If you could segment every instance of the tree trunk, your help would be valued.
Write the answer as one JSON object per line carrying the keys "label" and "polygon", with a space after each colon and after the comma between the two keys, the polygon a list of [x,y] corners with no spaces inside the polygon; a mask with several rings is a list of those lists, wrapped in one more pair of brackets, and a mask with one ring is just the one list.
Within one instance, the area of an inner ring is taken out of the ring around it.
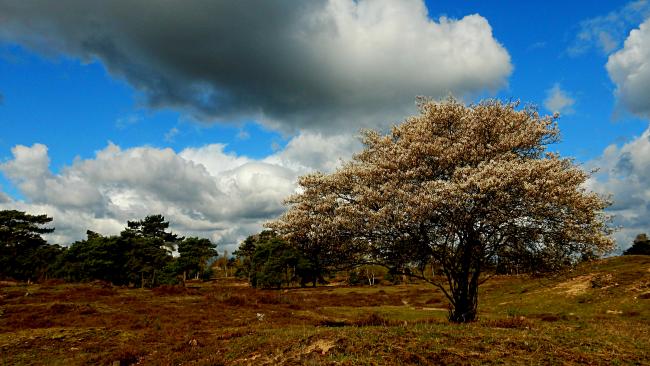
{"label": "tree trunk", "polygon": [[468,286],[465,290],[453,295],[455,300],[454,308],[450,309],[449,318],[450,322],[461,323],[471,322],[476,320],[477,312],[478,295],[476,288],[472,289],[472,286]]}
{"label": "tree trunk", "polygon": [[458,271],[454,271],[452,281],[456,284],[452,290],[453,304],[453,309],[450,309],[449,318],[450,322],[463,323],[475,321],[477,316],[478,290],[482,253],[480,253],[481,243],[474,238],[470,238],[465,244],[462,255],[462,262]]}

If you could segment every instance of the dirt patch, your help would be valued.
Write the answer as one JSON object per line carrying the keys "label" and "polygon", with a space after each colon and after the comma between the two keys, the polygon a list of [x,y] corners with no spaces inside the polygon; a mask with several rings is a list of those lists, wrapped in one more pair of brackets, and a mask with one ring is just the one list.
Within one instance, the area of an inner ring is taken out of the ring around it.
{"label": "dirt patch", "polygon": [[333,340],[329,340],[321,339],[315,341],[304,349],[303,354],[308,354],[314,352],[315,352],[319,353],[323,355],[327,353],[328,351],[336,346],[336,344]]}
{"label": "dirt patch", "polygon": [[588,289],[592,288],[592,281],[594,277],[593,275],[582,275],[584,276],[579,276],[567,281],[561,283],[554,287],[553,290],[558,291],[570,296],[576,296],[585,293]]}
{"label": "dirt patch", "polygon": [[450,310],[447,308],[442,308],[426,307],[422,307],[421,310],[428,311],[441,311],[446,312]]}

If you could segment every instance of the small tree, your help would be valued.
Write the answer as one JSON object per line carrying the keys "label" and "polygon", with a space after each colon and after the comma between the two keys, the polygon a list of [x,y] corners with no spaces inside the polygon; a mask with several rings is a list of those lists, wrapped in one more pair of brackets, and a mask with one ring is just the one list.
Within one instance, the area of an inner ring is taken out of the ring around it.
{"label": "small tree", "polygon": [[207,264],[210,259],[218,255],[216,249],[216,245],[206,238],[191,237],[183,240],[178,244],[178,250],[179,256],[177,260],[178,269],[182,272],[184,282],[187,278],[187,274],[194,274],[197,279],[204,276],[208,268]]}
{"label": "small tree", "polygon": [[633,242],[633,245],[629,248],[622,254],[626,255],[650,255],[650,240],[645,233],[637,235]]}
{"label": "small tree", "polygon": [[146,285],[152,287],[157,285],[157,275],[161,270],[167,266],[172,259],[171,254],[173,250],[177,247],[179,241],[183,239],[172,233],[167,231],[169,224],[162,215],[150,215],[141,220],[127,222],[127,228],[120,233],[120,239],[127,241],[127,261],[125,267],[128,273],[130,280],[134,283],[139,283],[142,288]]}
{"label": "small tree", "polygon": [[369,286],[373,286],[376,284],[377,280],[381,280],[388,272],[386,268],[381,266],[373,265],[365,265],[360,267],[359,267],[358,271],[364,276]]}
{"label": "small tree", "polygon": [[[338,247],[330,252],[358,258],[370,258],[381,264],[428,281],[440,289],[451,302],[450,320],[458,323],[476,319],[480,276],[502,258],[529,258],[521,264],[540,265],[549,272],[574,262],[585,253],[605,253],[613,247],[607,216],[602,211],[610,204],[601,197],[585,190],[584,185],[589,175],[571,162],[545,150],[548,145],[557,141],[559,134],[554,117],[540,117],[536,110],[529,108],[518,109],[518,104],[489,100],[468,107],[452,99],[440,103],[420,98],[419,103],[420,114],[409,118],[385,135],[375,131],[364,132],[364,150],[333,174],[313,174],[300,178],[301,192],[288,200],[290,207],[285,215],[269,225],[297,246],[300,240],[310,240]],[[424,276],[425,268],[440,268],[444,278]]]}
{"label": "small tree", "polygon": [[236,259],[236,267],[235,276],[242,278],[246,278],[252,286],[255,282],[254,278],[255,274],[255,271],[252,260],[257,247],[260,242],[265,240],[265,235],[270,234],[270,232],[264,231],[263,233],[248,236],[239,246],[237,250],[233,254]]}
{"label": "small tree", "polygon": [[303,287],[309,281],[315,286],[317,280],[312,263],[295,248],[291,246],[274,232],[268,230],[255,235],[249,236],[234,253],[239,261],[237,274],[241,277],[247,277],[252,287],[267,288],[280,288],[283,284],[287,285],[298,280]]}

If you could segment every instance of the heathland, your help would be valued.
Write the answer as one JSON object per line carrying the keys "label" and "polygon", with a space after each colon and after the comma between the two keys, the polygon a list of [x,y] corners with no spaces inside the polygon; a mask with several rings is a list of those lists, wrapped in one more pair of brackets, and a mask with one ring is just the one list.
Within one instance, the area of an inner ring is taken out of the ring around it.
{"label": "heathland", "polygon": [[116,287],[106,283],[67,284],[54,282],[28,285],[5,282],[0,289],[0,365],[84,365],[88,364],[217,365],[221,364],[250,365],[306,364],[310,365],[473,364],[650,364],[650,256],[623,256],[590,262],[552,277],[538,278],[527,275],[493,276],[481,288],[478,321],[458,325],[447,321],[448,309],[445,297],[432,286],[422,283],[352,287],[335,283],[325,286],[271,290],[254,289],[239,280],[220,278],[207,282],[187,282],[187,287],[169,286],[147,289]]}

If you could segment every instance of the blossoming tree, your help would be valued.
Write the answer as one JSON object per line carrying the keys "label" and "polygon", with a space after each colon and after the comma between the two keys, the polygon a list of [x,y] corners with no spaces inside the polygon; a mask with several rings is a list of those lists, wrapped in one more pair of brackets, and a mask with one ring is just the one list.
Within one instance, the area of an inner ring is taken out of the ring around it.
{"label": "blossoming tree", "polygon": [[[613,246],[608,218],[603,211],[609,204],[607,199],[586,190],[584,183],[590,176],[572,161],[547,151],[547,145],[558,141],[559,131],[554,117],[541,117],[534,108],[519,108],[518,104],[490,100],[467,106],[453,99],[437,102],[426,99],[418,99],[420,114],[409,118],[386,134],[367,130],[363,135],[364,150],[332,174],[316,173],[300,178],[301,191],[287,200],[289,208],[285,215],[268,225],[300,248],[318,252],[321,257],[345,261],[370,260],[430,282],[443,292],[451,303],[449,319],[454,322],[468,322],[476,319],[480,276],[501,259],[532,258],[524,263],[542,270],[555,270],[574,262],[582,256],[607,253]],[[436,268],[440,276],[425,275],[425,268]]]}

